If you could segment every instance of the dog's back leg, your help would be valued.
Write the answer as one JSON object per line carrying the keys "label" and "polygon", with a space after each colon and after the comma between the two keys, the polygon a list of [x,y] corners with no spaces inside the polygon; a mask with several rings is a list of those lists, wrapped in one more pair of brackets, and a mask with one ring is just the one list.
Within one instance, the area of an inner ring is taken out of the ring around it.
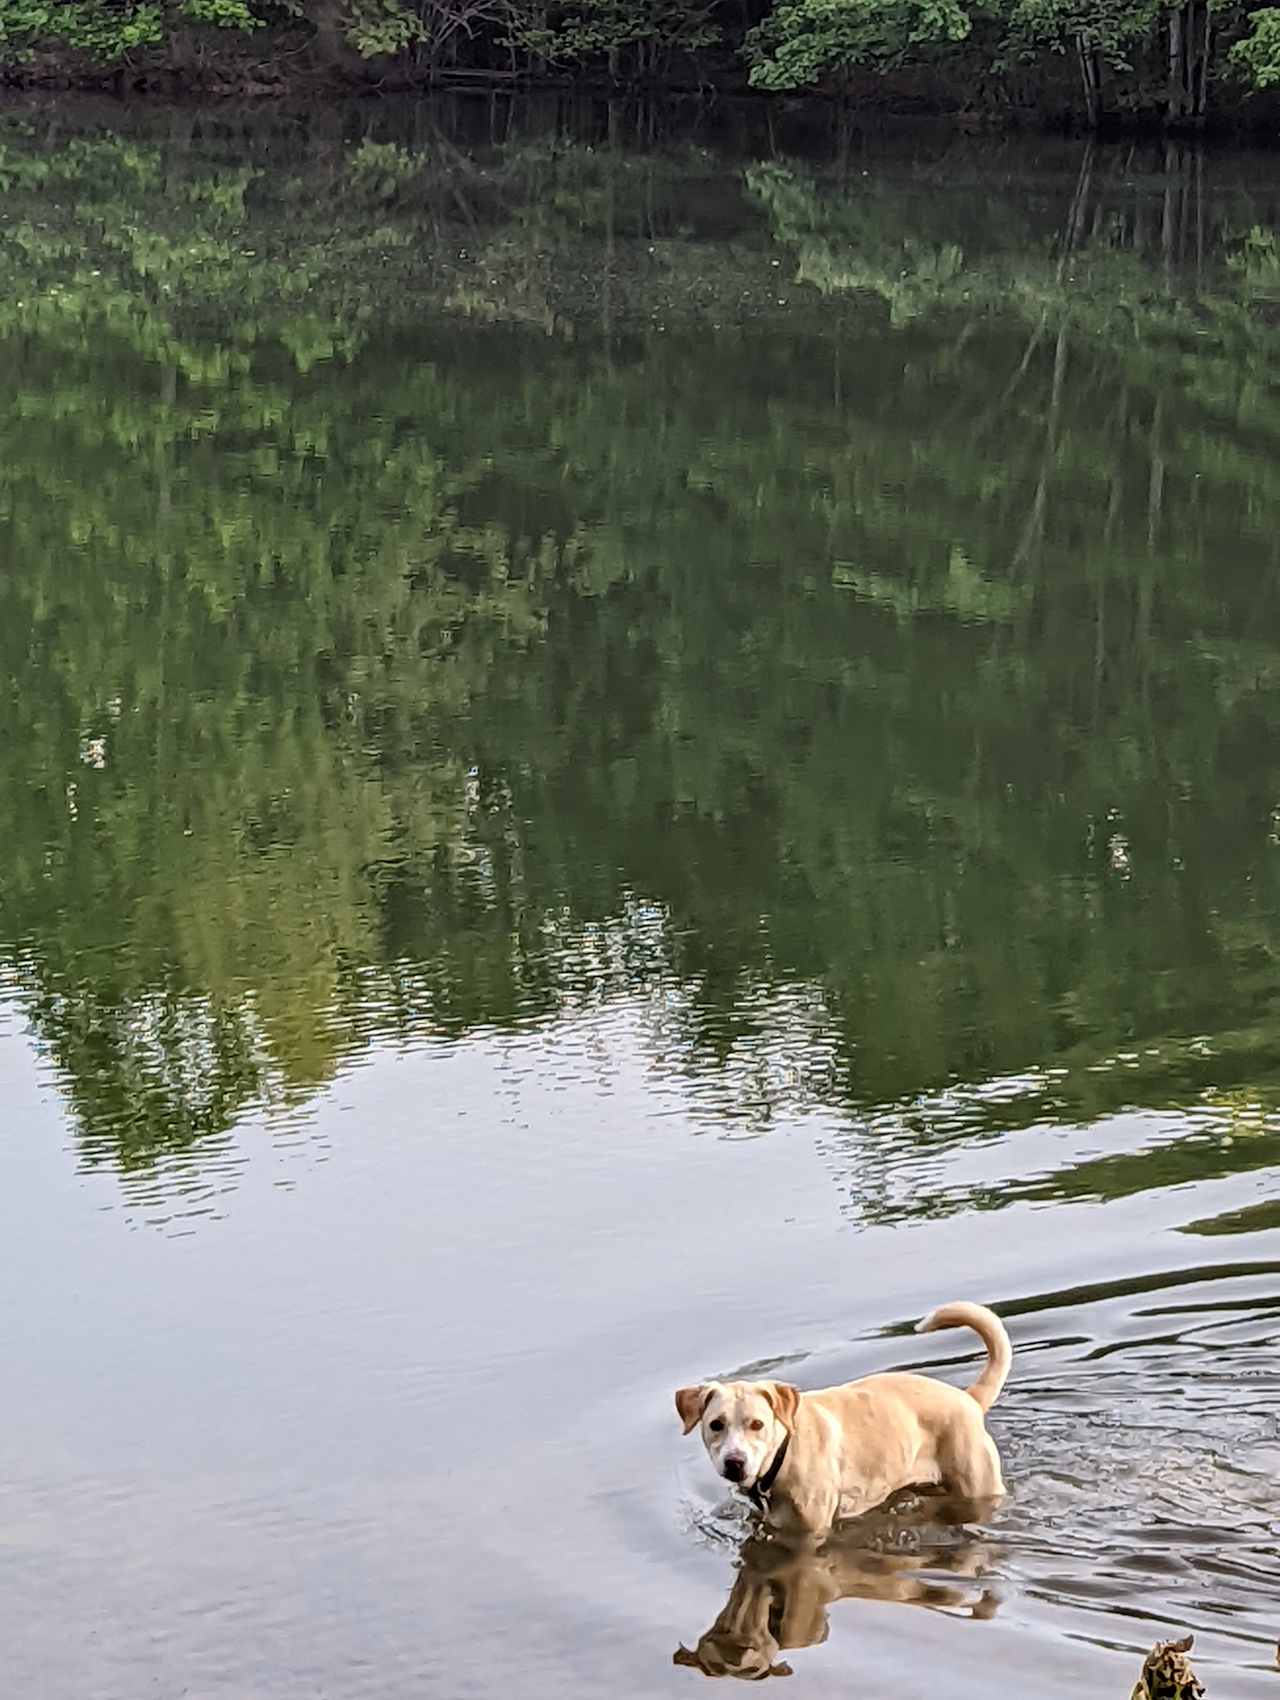
{"label": "dog's back leg", "polygon": [[943,1483],[948,1491],[966,1500],[989,1501],[1002,1497],[1006,1492],[998,1452],[986,1428],[966,1426],[964,1433],[950,1438],[940,1452],[939,1464]]}

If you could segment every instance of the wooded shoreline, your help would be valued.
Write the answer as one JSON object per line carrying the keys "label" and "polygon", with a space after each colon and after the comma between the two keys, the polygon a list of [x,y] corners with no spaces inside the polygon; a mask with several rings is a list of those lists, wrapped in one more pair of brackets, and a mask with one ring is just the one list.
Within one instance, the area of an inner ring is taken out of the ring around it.
{"label": "wooded shoreline", "polygon": [[1259,137],[1280,134],[1280,6],[1209,5],[1207,0],[1136,0],[1114,9],[1078,0],[883,0],[833,11],[820,0],[446,0],[70,0],[54,9],[31,0],[0,0],[0,88],[104,91],[117,95],[281,97],[422,93],[439,88],[571,89],[578,93],[768,97],[818,95],[871,115],[944,117],[977,128],[1035,127],[1100,131],[1242,132]]}

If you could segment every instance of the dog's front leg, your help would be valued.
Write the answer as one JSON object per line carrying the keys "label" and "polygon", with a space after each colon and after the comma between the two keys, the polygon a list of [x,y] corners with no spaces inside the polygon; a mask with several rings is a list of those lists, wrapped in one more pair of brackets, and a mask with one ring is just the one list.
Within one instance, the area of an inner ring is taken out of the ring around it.
{"label": "dog's front leg", "polygon": [[814,1547],[820,1544],[830,1532],[840,1508],[839,1490],[815,1485],[804,1489],[801,1493],[780,1497],[770,1506],[766,1516],[767,1525],[790,1543]]}

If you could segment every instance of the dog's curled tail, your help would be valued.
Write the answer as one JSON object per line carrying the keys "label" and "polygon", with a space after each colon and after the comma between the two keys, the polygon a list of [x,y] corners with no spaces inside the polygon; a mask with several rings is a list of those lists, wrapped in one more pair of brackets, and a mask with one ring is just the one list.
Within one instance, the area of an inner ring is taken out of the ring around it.
{"label": "dog's curled tail", "polygon": [[916,1332],[921,1333],[958,1327],[970,1328],[979,1335],[988,1352],[988,1361],[977,1381],[966,1390],[984,1412],[988,1411],[997,1399],[1009,1374],[1012,1356],[1011,1345],[1005,1327],[997,1315],[985,1306],[966,1302],[951,1302],[938,1307],[917,1325]]}

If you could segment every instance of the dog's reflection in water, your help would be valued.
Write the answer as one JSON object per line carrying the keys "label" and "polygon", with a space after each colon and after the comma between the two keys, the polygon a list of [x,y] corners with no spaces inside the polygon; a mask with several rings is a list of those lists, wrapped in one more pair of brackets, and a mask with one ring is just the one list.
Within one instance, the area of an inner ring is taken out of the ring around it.
{"label": "dog's reflection in water", "polygon": [[739,1550],[737,1574],[724,1608],[693,1649],[679,1646],[672,1661],[711,1676],[755,1680],[792,1674],[792,1665],[779,1659],[780,1652],[821,1644],[829,1635],[828,1608],[840,1599],[862,1599],[918,1605],[982,1619],[994,1616],[1000,1601],[982,1582],[993,1555],[990,1543],[956,1528],[949,1538],[921,1539],[911,1552],[876,1550],[871,1519],[861,1519],[855,1526],[833,1533],[820,1548],[798,1548],[754,1533]]}

